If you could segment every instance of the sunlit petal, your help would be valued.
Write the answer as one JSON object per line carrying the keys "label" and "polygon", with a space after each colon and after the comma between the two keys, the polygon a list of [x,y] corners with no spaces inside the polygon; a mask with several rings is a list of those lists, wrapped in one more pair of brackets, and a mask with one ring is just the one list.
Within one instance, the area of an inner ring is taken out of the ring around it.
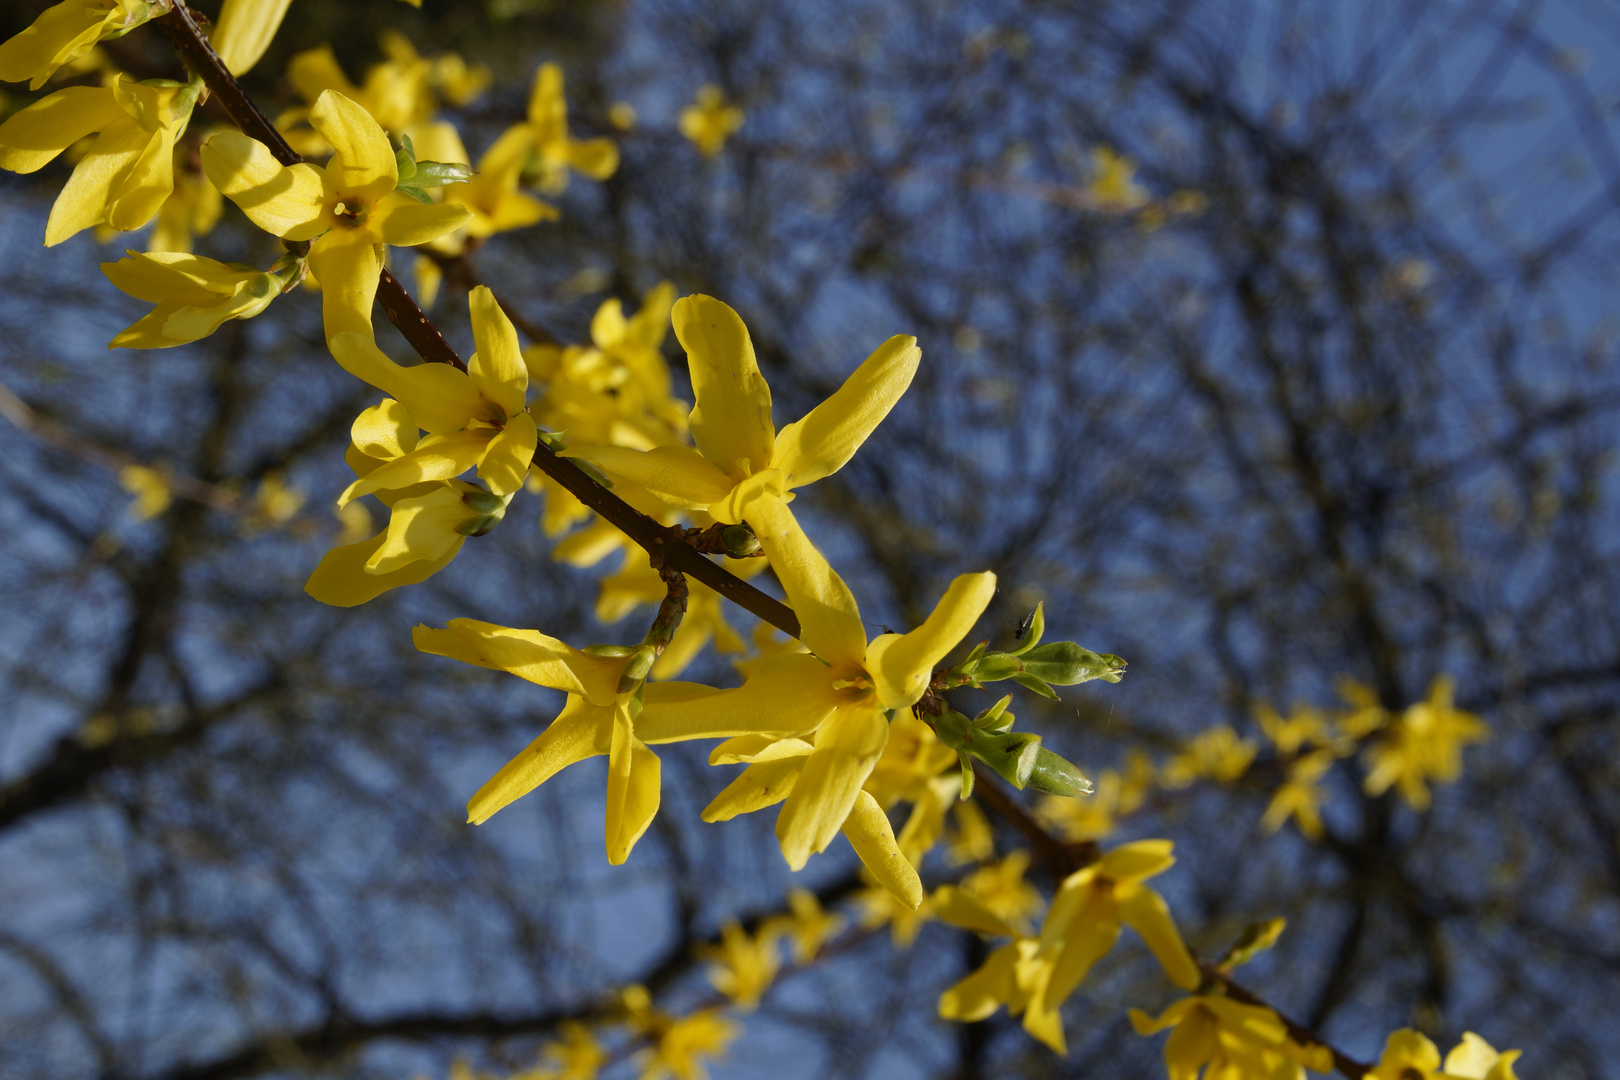
{"label": "sunlit petal", "polygon": [[867,792],[861,790],[841,828],[863,864],[881,886],[911,909],[916,910],[923,900],[924,892],[916,870],[897,846],[891,824],[876,800]]}
{"label": "sunlit petal", "polygon": [[817,734],[815,751],[806,760],[803,773],[779,815],[775,830],[784,855],[792,869],[800,870],[813,852],[823,851],[842,826],[887,740],[888,726],[882,712],[873,707],[856,706],[839,710],[821,724]]}
{"label": "sunlit petal", "polygon": [[804,417],[777,432],[773,464],[787,475],[789,487],[803,486],[837,471],[851,458],[909,387],[921,356],[915,337],[896,335],[879,347],[833,394]]}
{"label": "sunlit petal", "polygon": [[536,788],[564,767],[592,756],[608,753],[611,732],[612,706],[592,705],[571,694],[563,711],[544,733],[510,761],[475,794],[468,804],[469,823],[481,824],[500,809]]}
{"label": "sunlit petal", "polygon": [[959,575],[921,626],[904,635],[882,635],[868,646],[867,667],[874,677],[879,699],[888,708],[904,708],[916,703],[926,690],[932,670],[970,631],[994,595],[996,579],[992,572]]}
{"label": "sunlit petal", "polygon": [[691,380],[697,403],[690,413],[690,429],[694,442],[706,458],[734,479],[770,466],[774,441],[770,390],[759,370],[746,325],[728,305],[705,295],[692,295],[677,301],[672,310],[673,327],[689,358]]}

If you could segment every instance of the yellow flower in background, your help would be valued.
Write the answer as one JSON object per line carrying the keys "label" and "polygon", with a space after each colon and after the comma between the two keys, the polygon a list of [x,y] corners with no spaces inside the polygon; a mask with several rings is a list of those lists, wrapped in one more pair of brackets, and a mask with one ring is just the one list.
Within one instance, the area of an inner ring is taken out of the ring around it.
{"label": "yellow flower in background", "polygon": [[1086,190],[1095,208],[1110,212],[1121,213],[1141,208],[1150,201],[1147,192],[1135,182],[1136,163],[1129,157],[1120,155],[1104,144],[1091,149],[1091,175]]}
{"label": "yellow flower in background", "polygon": [[449,480],[476,466],[479,478],[495,497],[513,496],[524,484],[537,445],[537,429],[525,406],[527,379],[514,328],[487,287],[479,286],[468,295],[476,349],[464,372],[444,364],[398,365],[378,349],[368,336],[342,332],[329,343],[334,356],[346,370],[400,401],[430,435],[407,453],[358,478],[340,495],[339,504],[379,490],[403,488],[429,481]]}
{"label": "yellow flower in background", "polygon": [[619,160],[618,149],[608,137],[577,141],[569,135],[562,69],[556,63],[545,63],[539,69],[531,88],[525,123],[514,126],[502,136],[501,142],[511,141],[514,149],[520,148],[528,164],[525,172],[536,176],[542,190],[556,195],[566,189],[570,169],[597,180],[604,180],[616,171]]}
{"label": "yellow flower in background", "polygon": [[[481,156],[477,166],[477,174],[467,181],[444,186],[443,195],[445,202],[465,206],[471,215],[462,230],[467,237],[484,238],[500,233],[530,226],[544,220],[555,220],[559,215],[555,207],[518,189],[526,158],[526,148],[518,146],[511,140],[502,138]],[[466,151],[457,145],[448,155],[421,150],[424,159],[451,162],[466,162]],[[461,245],[447,237],[458,251]]]}
{"label": "yellow flower in background", "polygon": [[148,243],[150,250],[187,253],[193,250],[193,238],[209,234],[220,219],[224,199],[202,171],[199,158],[179,145],[175,150],[172,191],[160,207]]}
{"label": "yellow flower in background", "polygon": [[295,517],[308,498],[305,492],[286,483],[285,476],[280,470],[272,470],[264,475],[254,495],[255,509],[265,520],[274,525],[283,524]]}
{"label": "yellow flower in background", "polygon": [[1269,832],[1277,832],[1290,817],[1294,818],[1302,835],[1314,842],[1320,841],[1324,834],[1319,808],[1326,796],[1319,784],[1336,757],[1330,750],[1318,750],[1291,763],[1284,783],[1279,786],[1261,820],[1261,825]]}
{"label": "yellow flower in background", "polygon": [[1369,771],[1363,789],[1370,795],[1380,795],[1394,785],[1412,808],[1422,811],[1431,803],[1427,782],[1450,783],[1459,778],[1462,770],[1461,753],[1463,746],[1486,739],[1490,729],[1476,715],[1453,708],[1453,681],[1444,676],[1434,679],[1427,701],[1408,706],[1365,751]]}
{"label": "yellow flower in background", "polygon": [[966,877],[958,887],[982,903],[988,909],[1023,934],[1029,934],[1029,918],[1040,912],[1044,904],[1040,893],[1023,878],[1030,861],[1030,853],[1026,848],[1011,853],[997,864],[983,867]]}
{"label": "yellow flower in background", "polygon": [[209,41],[233,75],[241,76],[250,70],[262,56],[282,23],[291,0],[224,0]]}
{"label": "yellow flower in background", "polygon": [[992,953],[983,966],[940,995],[939,1014],[944,1018],[971,1022],[983,1019],[1005,1004],[1013,1015],[1023,1013],[1025,1030],[1061,1054],[1066,1050],[1059,1009],[1093,966],[1116,943],[1122,924],[1131,926],[1142,937],[1173,982],[1189,991],[1199,984],[1200,974],[1159,894],[1141,883],[1173,865],[1170,841],[1148,839],[1110,850],[1096,863],[1069,876],[1057,890],[1038,938],[1027,937],[964,890],[941,891],[938,913],[945,921],[992,936],[1003,935],[1016,939]]}
{"label": "yellow flower in background", "polygon": [[1522,1055],[1520,1050],[1508,1050],[1499,1053],[1485,1040],[1473,1032],[1465,1032],[1461,1041],[1446,1057],[1444,1064],[1444,1074],[1448,1077],[1462,1078],[1462,1080],[1517,1080],[1512,1064]]}
{"label": "yellow flower in background", "polygon": [[977,862],[990,858],[994,853],[993,833],[988,820],[976,802],[971,799],[967,801],[956,801],[953,806],[954,817],[957,825],[955,831],[946,834],[945,858],[949,865],[960,865]]}
{"label": "yellow flower in background", "polygon": [[202,83],[184,84],[161,80],[140,83],[120,73],[108,87],[69,87],[54,93],[16,113],[0,126],[0,168],[24,174],[37,171],[79,140],[98,132],[58,197],[47,221],[45,246],[58,244],[85,228],[105,222],[120,232],[137,228],[149,222],[172,192],[175,141],[184,133]]}
{"label": "yellow flower in background", "polygon": [[933,897],[924,897],[916,906],[897,897],[892,890],[879,886],[857,891],[852,897],[860,912],[860,925],[867,930],[887,925],[891,927],[891,942],[896,949],[909,949],[924,926],[935,918]]}
{"label": "yellow flower in background", "polygon": [[482,63],[469,66],[458,53],[445,53],[433,61],[430,76],[430,83],[449,105],[459,108],[470,104],[485,93],[493,82],[493,72]]}
{"label": "yellow flower in background", "polygon": [[291,265],[279,273],[183,253],[158,251],[146,253],[128,251],[126,259],[100,265],[100,269],[115,286],[129,295],[155,305],[152,311],[119,333],[110,342],[108,348],[166,348],[198,340],[213,333],[226,320],[251,318],[262,312],[287,286]]}
{"label": "yellow flower in background", "polygon": [[[677,677],[712,639],[718,653],[733,654],[744,651],[745,644],[725,618],[723,597],[700,582],[693,580],[688,584],[689,594],[686,612],[678,629],[652,668],[651,677],[662,680]],[[617,572],[602,579],[596,609],[597,619],[607,625],[619,621],[641,605],[657,607],[667,596],[667,584],[638,548],[627,553],[626,564]],[[725,566],[732,573],[747,579],[765,570],[765,559],[754,558],[745,560],[725,559]]]}
{"label": "yellow flower in background", "polygon": [[543,1044],[540,1052],[542,1060],[551,1064],[518,1075],[511,1080],[594,1080],[609,1060],[608,1051],[595,1037],[587,1026],[577,1021],[565,1021],[559,1026],[563,1037],[561,1041],[553,1040]]}
{"label": "yellow flower in background", "polygon": [[788,897],[790,914],[770,918],[760,932],[763,937],[769,937],[773,940],[784,937],[791,941],[794,962],[803,965],[812,962],[825,943],[842,929],[846,920],[839,914],[825,911],[814,894],[802,888],[792,890]]}
{"label": "yellow flower in background", "polygon": [[715,84],[706,84],[697,91],[695,102],[681,111],[678,118],[678,128],[683,135],[693,142],[704,156],[712,158],[720,153],[727,139],[741,127],[745,119],[744,110],[726,103],[722,89]]}
{"label": "yellow flower in background", "polygon": [[629,102],[619,101],[610,106],[608,114],[610,122],[616,128],[622,131],[630,131],[635,127],[638,117],[637,110]]}
{"label": "yellow flower in background", "polygon": [[1173,1028],[1164,1050],[1167,1072],[1171,1078],[1196,1078],[1206,1067],[1208,1078],[1252,1077],[1270,1080],[1303,1080],[1305,1067],[1317,1072],[1331,1072],[1334,1066],[1331,1050],[1321,1045],[1302,1046],[1291,1038],[1285,1024],[1273,1009],[1236,1002],[1217,991],[1181,999],[1155,1019],[1137,1008],[1129,1010],[1130,1021],[1138,1033],[1145,1036]]}
{"label": "yellow flower in background", "polygon": [[1427,1037],[1412,1029],[1401,1029],[1389,1035],[1379,1061],[1366,1076],[1374,1080],[1428,1080],[1439,1072],[1442,1063],[1438,1048]]}
{"label": "yellow flower in background", "polygon": [[137,520],[146,521],[161,515],[172,503],[172,489],[169,475],[164,471],[138,465],[126,465],[120,470],[119,479],[122,487],[136,497],[130,508],[130,512]]}
{"label": "yellow flower in background", "polygon": [[[420,583],[451,562],[469,535],[482,535],[500,521],[508,501],[468,482],[439,480],[372,493],[392,511],[387,529],[366,540],[371,518],[356,501],[337,508],[341,517],[358,508],[363,518],[364,531],[328,551],[305,585],[306,592],[321,602],[340,607],[356,606],[399,586]],[[403,404],[390,398],[361,413],[351,428],[351,444],[344,458],[359,477],[364,477],[417,449],[420,425]]]}
{"label": "yellow flower in background", "polygon": [[1325,747],[1335,742],[1326,719],[1320,711],[1306,707],[1296,706],[1290,716],[1285,718],[1269,705],[1260,705],[1255,712],[1262,731],[1275,747],[1279,755],[1292,756],[1306,746]]}
{"label": "yellow flower in background", "polygon": [[641,1068],[640,1080],[660,1080],[672,1076],[679,1080],[709,1080],[703,1059],[723,1056],[729,1046],[741,1033],[740,1025],[724,1017],[718,1009],[705,1009],[686,1017],[673,1020],[658,1036],[653,1047],[636,1055]]}
{"label": "yellow flower in background", "polygon": [[263,144],[234,131],[213,135],[201,149],[208,178],[259,227],[284,239],[313,241],[307,259],[322,288],[323,319],[328,340],[345,331],[372,336],[371,312],[383,263],[383,245],[414,246],[432,241],[464,224],[470,213],[461,206],[423,204],[394,188],[399,177],[394,152],[385,133],[363,109],[338,93],[325,92],[311,111],[311,123],[337,149],[325,167],[303,163],[283,167]]}
{"label": "yellow flower in background", "polygon": [[43,11],[30,26],[0,45],[0,81],[9,82],[29,81],[31,90],[38,90],[60,68],[87,54],[99,41],[125,33],[170,9],[168,0],[65,0]]}
{"label": "yellow flower in background", "polygon": [[754,1010],[774,980],[780,965],[774,937],[763,930],[753,938],[733,919],[723,926],[721,945],[704,948],[700,955],[711,961],[708,974],[711,984],[738,1008],[748,1012]]}
{"label": "yellow flower in background", "polygon": [[1037,805],[1036,812],[1039,819],[1071,843],[1105,839],[1115,831],[1123,782],[1119,772],[1111,768],[1101,771],[1091,798],[1079,799],[1044,795]]}
{"label": "yellow flower in background", "polygon": [[1350,711],[1340,716],[1336,722],[1341,734],[1353,740],[1359,740],[1388,725],[1391,720],[1390,714],[1382,705],[1376,692],[1370,687],[1350,679],[1342,679],[1338,687],[1340,694],[1351,706]]}
{"label": "yellow flower in background", "polygon": [[1161,781],[1168,788],[1180,788],[1205,778],[1221,783],[1229,783],[1241,777],[1257,753],[1258,747],[1250,740],[1240,738],[1230,726],[1220,725],[1197,735],[1181,753],[1168,761],[1164,766]]}

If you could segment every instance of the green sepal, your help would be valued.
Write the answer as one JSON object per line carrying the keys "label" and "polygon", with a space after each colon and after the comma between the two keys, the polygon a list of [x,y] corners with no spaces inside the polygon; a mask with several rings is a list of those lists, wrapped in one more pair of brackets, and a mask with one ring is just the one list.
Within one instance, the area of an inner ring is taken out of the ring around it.
{"label": "green sepal", "polygon": [[972,760],[966,753],[958,751],[958,756],[961,775],[961,784],[960,801],[965,801],[970,798],[973,792],[975,776]]}
{"label": "green sepal", "polygon": [[1044,601],[1038,603],[1031,617],[1029,628],[1021,645],[1017,648],[1011,651],[1010,655],[1017,656],[1023,656],[1038,645],[1044,633],[1045,626],[1044,611]]}
{"label": "green sepal", "polygon": [[1096,679],[1117,683],[1123,674],[1126,663],[1122,658],[1111,654],[1098,654],[1084,648],[1073,642],[1061,641],[1041,646],[1031,650],[1022,657],[1024,671],[1051,685],[1073,685]]}
{"label": "green sepal", "polygon": [[1092,793],[1093,787],[1088,778],[1072,763],[1042,746],[1035,756],[1035,763],[1028,780],[1028,788],[1047,794],[1069,797],[1078,797]]}
{"label": "green sepal", "polygon": [[1058,696],[1045,681],[1038,677],[1025,672],[1021,672],[1011,677],[1018,684],[1042,696],[1052,700],[1058,700]]}

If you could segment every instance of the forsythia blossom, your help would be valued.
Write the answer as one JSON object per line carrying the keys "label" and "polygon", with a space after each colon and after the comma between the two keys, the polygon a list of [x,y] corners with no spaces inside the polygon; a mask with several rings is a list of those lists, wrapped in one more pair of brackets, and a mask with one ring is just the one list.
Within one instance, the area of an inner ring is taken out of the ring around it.
{"label": "forsythia blossom", "polygon": [[30,89],[37,90],[60,68],[84,56],[100,41],[119,36],[170,9],[170,0],[64,0],[41,13],[32,25],[0,45],[0,81],[11,82],[29,81]]}

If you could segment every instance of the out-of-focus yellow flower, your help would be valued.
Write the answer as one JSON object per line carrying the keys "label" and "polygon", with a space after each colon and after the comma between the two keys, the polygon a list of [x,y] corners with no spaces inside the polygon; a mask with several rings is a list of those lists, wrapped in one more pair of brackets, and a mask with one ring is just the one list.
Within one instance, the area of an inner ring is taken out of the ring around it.
{"label": "out-of-focus yellow flower", "polygon": [[956,801],[953,807],[953,815],[956,825],[955,830],[947,833],[945,854],[946,862],[954,866],[978,862],[990,858],[994,853],[993,834],[988,820],[976,801],[970,799],[966,801]]}
{"label": "out-of-focus yellow flower", "polygon": [[1305,746],[1326,747],[1334,741],[1323,713],[1315,709],[1297,706],[1287,718],[1282,717],[1271,705],[1260,705],[1255,712],[1262,731],[1273,744],[1280,755],[1292,756]]}
{"label": "out-of-focus yellow flower", "polygon": [[1341,679],[1338,687],[1340,695],[1351,705],[1350,710],[1339,717],[1337,722],[1341,734],[1353,740],[1359,740],[1386,726],[1391,720],[1390,714],[1382,705],[1376,692],[1370,687],[1350,679]]}
{"label": "out-of-focus yellow flower", "polygon": [[[725,618],[723,598],[710,588],[695,580],[690,582],[687,609],[679,627],[653,667],[651,674],[654,679],[675,678],[686,668],[712,638],[717,653],[732,654],[743,652],[745,644]],[[603,624],[617,622],[640,605],[658,606],[667,595],[667,585],[648,559],[629,551],[624,568],[601,580],[595,615]],[[745,560],[726,560],[726,566],[733,573],[748,579],[765,569],[765,560],[756,558]]]}
{"label": "out-of-focus yellow flower", "polygon": [[788,900],[791,914],[774,917],[767,921],[761,932],[762,937],[778,938],[785,937],[791,941],[794,962],[803,965],[812,962],[826,941],[838,933],[845,924],[845,919],[837,913],[824,911],[816,895],[804,889],[794,889],[789,893]]}
{"label": "out-of-focus yellow flower", "polygon": [[1276,832],[1290,817],[1294,818],[1302,835],[1314,842],[1320,841],[1324,834],[1319,808],[1327,796],[1320,786],[1320,781],[1332,764],[1335,757],[1331,750],[1319,750],[1290,763],[1286,780],[1278,787],[1260,823],[1269,832]]}
{"label": "out-of-focus yellow flower", "polygon": [[1105,211],[1122,213],[1137,209],[1147,204],[1150,196],[1135,181],[1136,164],[1131,158],[1118,154],[1105,145],[1098,145],[1091,150],[1091,175],[1086,190],[1094,207]]}
{"label": "out-of-focus yellow flower", "polygon": [[334,515],[342,526],[342,530],[336,544],[343,545],[360,542],[371,536],[372,519],[370,513],[362,502],[352,502],[345,506],[334,508]]}
{"label": "out-of-focus yellow flower", "polygon": [[209,179],[259,227],[284,239],[313,241],[307,258],[322,287],[323,320],[328,341],[345,331],[372,337],[371,313],[383,263],[384,245],[415,246],[429,242],[465,224],[470,212],[457,205],[425,205],[397,190],[398,166],[386,134],[362,108],[339,93],[323,93],[310,113],[311,123],[337,149],[325,168],[305,163],[283,167],[263,144],[234,131],[216,134],[203,145],[202,160]]}
{"label": "out-of-focus yellow flower", "polygon": [[1411,705],[1366,749],[1369,770],[1363,786],[1368,795],[1380,795],[1393,785],[1412,808],[1424,811],[1431,802],[1427,782],[1448,783],[1455,781],[1462,772],[1461,752],[1464,745],[1485,740],[1490,733],[1486,724],[1473,714],[1453,708],[1453,681],[1445,676],[1434,679],[1427,701]]}
{"label": "out-of-focus yellow flower", "polygon": [[64,0],[40,14],[33,24],[0,45],[0,81],[12,82],[30,81],[30,90],[38,90],[61,67],[88,53],[99,41],[124,33],[169,10],[169,0]]}
{"label": "out-of-focus yellow flower", "polygon": [[169,476],[165,471],[138,465],[127,465],[120,470],[119,477],[121,486],[136,497],[130,508],[130,512],[137,520],[146,521],[161,515],[172,503],[172,489]]}
{"label": "out-of-focus yellow flower", "polygon": [[138,82],[120,73],[108,87],[67,87],[12,115],[0,128],[0,168],[19,173],[34,173],[89,133],[98,133],[55,202],[47,223],[45,246],[58,244],[85,228],[105,222],[120,232],[138,228],[152,219],[173,189],[174,145],[186,129],[202,83],[181,84],[165,80]]}
{"label": "out-of-focus yellow flower", "polygon": [[1037,805],[1037,815],[1043,823],[1056,830],[1069,842],[1097,841],[1106,838],[1115,830],[1123,782],[1120,772],[1108,768],[1100,773],[1092,797],[1081,799],[1045,795]]}
{"label": "out-of-focus yellow flower", "polygon": [[1026,936],[1029,932],[1029,919],[1040,911],[1044,905],[1040,893],[1023,878],[1031,859],[1028,849],[1020,849],[1009,854],[1000,863],[984,867],[971,874],[960,883],[959,888],[980,901],[991,911]]}
{"label": "out-of-focus yellow flower", "polygon": [[940,995],[939,1014],[944,1018],[971,1022],[984,1019],[1004,1004],[1014,1016],[1022,1011],[1026,1031],[1061,1054],[1066,1050],[1059,1009],[1093,966],[1116,943],[1122,924],[1132,926],[1148,945],[1174,983],[1191,991],[1201,981],[1198,969],[1187,950],[1161,896],[1142,882],[1172,866],[1171,842],[1149,839],[1110,850],[1096,863],[1069,876],[1058,889],[1038,938],[1027,938],[964,890],[940,891],[940,918],[985,934],[1012,936],[1015,940],[992,953],[983,966]]}
{"label": "out-of-focus yellow flower", "polygon": [[149,241],[150,251],[192,252],[194,237],[208,235],[222,214],[223,197],[202,171],[199,158],[181,146],[176,146],[175,153],[173,190],[160,207]]}
{"label": "out-of-focus yellow flower", "polygon": [[711,984],[737,1007],[745,1011],[753,1011],[773,982],[781,964],[774,937],[763,931],[752,937],[734,920],[723,925],[721,945],[705,948],[701,954],[711,962],[708,973]]}
{"label": "out-of-focus yellow flower", "polygon": [[1166,788],[1180,788],[1205,778],[1221,783],[1229,783],[1242,776],[1257,753],[1257,746],[1250,740],[1240,738],[1230,726],[1219,725],[1200,734],[1178,755],[1166,762],[1161,779]]}
{"label": "out-of-focus yellow flower", "polygon": [[912,945],[923,926],[935,918],[932,897],[925,898],[914,908],[895,896],[890,890],[880,887],[858,890],[852,898],[859,912],[859,925],[868,930],[888,924],[891,929],[891,941],[895,948],[905,950]]}
{"label": "out-of-focus yellow flower", "polygon": [[1444,1072],[1447,1077],[1455,1077],[1464,1080],[1517,1080],[1512,1064],[1522,1055],[1520,1050],[1507,1050],[1499,1053],[1485,1040],[1473,1032],[1465,1032],[1461,1041],[1447,1056],[1444,1062]]}
{"label": "out-of-focus yellow flower", "polygon": [[[467,237],[482,238],[558,218],[558,212],[555,207],[520,190],[519,186],[528,151],[520,139],[509,138],[510,132],[486,151],[479,160],[477,174],[466,182],[447,185],[444,189],[444,200],[469,208],[471,216],[462,229]],[[448,162],[466,160],[465,150],[460,150],[458,155],[432,158]]]}
{"label": "out-of-focus yellow flower", "polygon": [[622,131],[629,131],[633,129],[637,121],[637,111],[634,106],[627,102],[620,101],[613,104],[609,109],[608,115],[610,123],[616,128]]}
{"label": "out-of-focus yellow flower", "polygon": [[640,1080],[660,1080],[671,1076],[679,1080],[708,1080],[708,1072],[703,1059],[721,1057],[729,1046],[741,1033],[741,1026],[728,1019],[718,1009],[704,1009],[689,1016],[672,1020],[658,1036],[654,1045],[637,1056],[641,1069]]}
{"label": "out-of-focus yellow flower", "polygon": [[141,253],[130,250],[125,259],[100,265],[101,270],[118,289],[136,298],[156,305],[153,310],[119,333],[109,342],[109,348],[166,348],[198,340],[213,333],[225,320],[250,318],[262,312],[284,290],[294,269],[290,262],[280,271],[262,271],[240,264],[226,264],[202,256],[164,251]]}
{"label": "out-of-focus yellow flower", "polygon": [[281,24],[291,0],[224,0],[209,41],[233,75],[241,76],[249,71],[263,55]]}
{"label": "out-of-focus yellow flower", "polygon": [[1264,1078],[1268,1080],[1304,1080],[1304,1068],[1323,1073],[1333,1071],[1332,1051],[1320,1045],[1303,1046],[1290,1039],[1287,1027],[1273,1009],[1236,1002],[1221,993],[1215,992],[1185,998],[1172,1004],[1156,1019],[1133,1007],[1128,1016],[1139,1035],[1150,1035],[1168,1028],[1174,1029],[1164,1048],[1167,1071],[1171,1078],[1196,1078],[1204,1068],[1210,1078]]}
{"label": "out-of-focus yellow flower", "polygon": [[468,66],[460,54],[448,53],[435,59],[432,63],[430,81],[435,90],[451,105],[458,108],[470,104],[484,93],[492,83],[493,75],[489,68],[483,64]]}
{"label": "out-of-focus yellow flower", "polygon": [[569,135],[563,73],[558,64],[546,63],[537,71],[528,102],[527,121],[508,130],[502,137],[503,142],[509,140],[527,161],[525,176],[533,176],[542,190],[556,195],[567,188],[570,169],[597,180],[606,179],[616,171],[619,159],[617,147],[610,138],[575,140]]}
{"label": "out-of-focus yellow flower", "polygon": [[303,506],[307,497],[304,491],[286,484],[285,475],[278,470],[273,470],[264,475],[254,495],[254,503],[259,514],[270,523],[279,525],[291,520]]}
{"label": "out-of-focus yellow flower", "polygon": [[1401,1029],[1389,1035],[1377,1065],[1366,1075],[1373,1080],[1429,1080],[1438,1074],[1442,1063],[1438,1048],[1427,1037],[1412,1029]]}
{"label": "out-of-focus yellow flower", "polygon": [[723,92],[718,85],[706,84],[698,89],[694,103],[683,109],[678,118],[678,128],[683,135],[693,142],[704,156],[711,158],[719,154],[728,138],[742,126],[746,116],[741,108],[726,103]]}
{"label": "out-of-focus yellow flower", "polygon": [[[301,98],[313,105],[327,92],[337,93],[356,103],[390,134],[400,137],[431,118],[437,104],[431,88],[432,64],[419,56],[406,38],[390,29],[379,38],[386,60],[369,69],[363,85],[357,86],[346,75],[328,44],[296,54],[288,63],[287,78]],[[313,119],[313,111],[295,110],[277,118],[277,125],[304,156],[321,156],[324,146],[294,126],[307,117]],[[334,145],[317,126],[316,133],[330,145]]]}
{"label": "out-of-focus yellow flower", "polygon": [[540,1053],[543,1061],[549,1063],[513,1077],[512,1080],[595,1080],[609,1059],[608,1051],[595,1037],[587,1026],[577,1021],[566,1021],[561,1025],[562,1041],[549,1041],[542,1045]]}

